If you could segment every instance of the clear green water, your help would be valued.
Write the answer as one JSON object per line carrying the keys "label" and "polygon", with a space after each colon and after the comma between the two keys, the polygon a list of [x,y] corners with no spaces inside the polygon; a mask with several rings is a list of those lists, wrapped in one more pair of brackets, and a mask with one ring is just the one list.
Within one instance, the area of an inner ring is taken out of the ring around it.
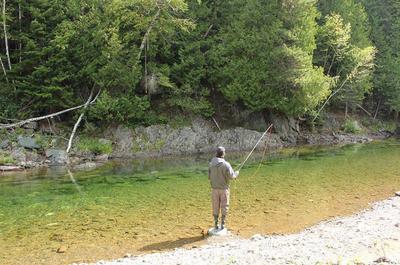
{"label": "clear green water", "polygon": [[[68,173],[63,168],[7,175],[0,175],[0,264],[22,264],[26,263],[47,264],[56,264],[118,257],[127,252],[157,251],[195,243],[202,239],[202,234],[211,224],[210,190],[207,178],[207,168],[209,157],[198,157],[109,163],[95,170]],[[248,236],[255,233],[284,233],[297,231],[332,216],[348,214],[368,206],[369,202],[386,198],[400,189],[400,142],[394,140],[361,145],[353,145],[341,147],[289,149],[271,155],[260,165],[260,154],[242,169],[240,179],[231,185],[231,209],[228,224],[233,232],[243,236]],[[228,156],[227,160],[237,165],[241,156]],[[60,254],[55,252],[59,246],[66,246],[67,252]]]}

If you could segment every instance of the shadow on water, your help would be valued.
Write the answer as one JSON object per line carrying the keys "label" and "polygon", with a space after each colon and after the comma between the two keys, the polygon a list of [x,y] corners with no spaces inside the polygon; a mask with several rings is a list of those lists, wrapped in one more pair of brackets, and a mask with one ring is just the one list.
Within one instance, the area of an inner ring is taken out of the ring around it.
{"label": "shadow on water", "polygon": [[194,237],[180,238],[177,240],[170,240],[162,242],[147,245],[138,250],[140,251],[159,251],[177,248],[181,247],[185,245],[191,244],[204,240],[204,236],[192,236]]}

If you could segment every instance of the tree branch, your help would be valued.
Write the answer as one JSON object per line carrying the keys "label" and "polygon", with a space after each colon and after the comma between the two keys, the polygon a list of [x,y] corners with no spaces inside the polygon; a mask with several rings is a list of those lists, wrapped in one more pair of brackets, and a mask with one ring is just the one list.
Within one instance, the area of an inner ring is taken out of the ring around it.
{"label": "tree branch", "polygon": [[140,60],[142,52],[143,52],[146,43],[150,33],[155,24],[159,17],[161,13],[161,9],[159,6],[157,12],[155,15],[149,25],[145,34],[143,38],[140,46],[139,51],[137,58],[137,60]]}
{"label": "tree branch", "polygon": [[3,24],[4,36],[6,52],[8,62],[9,70],[13,69],[12,68],[10,58],[9,52],[8,41],[6,25],[6,0],[3,0],[3,6],[2,10],[3,18]]}
{"label": "tree branch", "polygon": [[9,82],[6,71],[5,67],[1,58],[0,56],[0,62],[5,78],[7,83],[9,83]]}
{"label": "tree branch", "polygon": [[[73,139],[75,135],[77,129],[85,113],[83,111],[80,115],[78,119],[73,128],[71,135],[69,139],[68,144],[66,151],[68,154],[72,146]],[[86,102],[83,107],[84,110],[87,108],[91,101],[93,96],[93,90],[92,90],[89,96],[87,101]]]}
{"label": "tree branch", "polygon": [[[28,123],[45,119],[60,115],[83,107],[87,104],[86,103],[81,105],[70,108],[54,113],[43,116],[31,118],[26,120],[20,121],[16,123],[10,124],[6,124],[0,125],[0,129],[5,129],[22,126],[23,125]],[[97,99],[101,91],[102,90],[100,90],[94,99],[90,101],[89,105],[93,104]]]}

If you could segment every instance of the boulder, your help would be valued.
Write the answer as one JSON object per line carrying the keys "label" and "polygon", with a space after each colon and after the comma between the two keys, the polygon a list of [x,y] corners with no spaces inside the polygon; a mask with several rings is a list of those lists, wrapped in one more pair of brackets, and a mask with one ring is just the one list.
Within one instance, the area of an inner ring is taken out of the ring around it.
{"label": "boulder", "polygon": [[30,122],[25,124],[24,123],[23,128],[27,129],[31,129],[34,130],[38,129],[38,123],[36,122]]}
{"label": "boulder", "polygon": [[400,123],[398,123],[397,126],[396,130],[394,131],[394,135],[398,137],[400,137]]}
{"label": "boulder", "polygon": [[68,164],[69,160],[68,157],[68,153],[67,155],[66,151],[57,149],[49,149],[45,151],[46,155],[46,159],[47,157],[50,161],[50,164],[53,165],[63,165]]}
{"label": "boulder", "polygon": [[109,155],[107,154],[103,154],[95,156],[94,160],[97,161],[107,161],[109,159]]}
{"label": "boulder", "polygon": [[274,129],[279,136],[280,136],[282,140],[289,142],[291,144],[295,144],[300,130],[298,121],[292,118],[287,118],[286,116],[275,114],[270,114],[269,117],[270,121],[274,124]]}
{"label": "boulder", "polygon": [[26,161],[26,152],[23,147],[19,147],[12,150],[10,155],[17,163],[18,164]]}
{"label": "boulder", "polygon": [[25,136],[18,136],[18,144],[23,147],[29,149],[39,149],[40,147],[40,146],[36,141],[34,138]]}
{"label": "boulder", "polygon": [[9,140],[1,140],[0,143],[0,149],[7,149],[8,148],[10,143]]}

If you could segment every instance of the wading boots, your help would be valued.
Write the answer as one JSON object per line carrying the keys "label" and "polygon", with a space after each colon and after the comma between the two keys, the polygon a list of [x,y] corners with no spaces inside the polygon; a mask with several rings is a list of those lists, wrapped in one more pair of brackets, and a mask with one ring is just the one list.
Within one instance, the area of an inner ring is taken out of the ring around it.
{"label": "wading boots", "polygon": [[225,225],[225,220],[226,216],[224,215],[222,215],[221,220],[221,230],[224,229]]}
{"label": "wading boots", "polygon": [[219,216],[218,215],[214,215],[214,225],[215,229],[218,229],[218,220]]}

